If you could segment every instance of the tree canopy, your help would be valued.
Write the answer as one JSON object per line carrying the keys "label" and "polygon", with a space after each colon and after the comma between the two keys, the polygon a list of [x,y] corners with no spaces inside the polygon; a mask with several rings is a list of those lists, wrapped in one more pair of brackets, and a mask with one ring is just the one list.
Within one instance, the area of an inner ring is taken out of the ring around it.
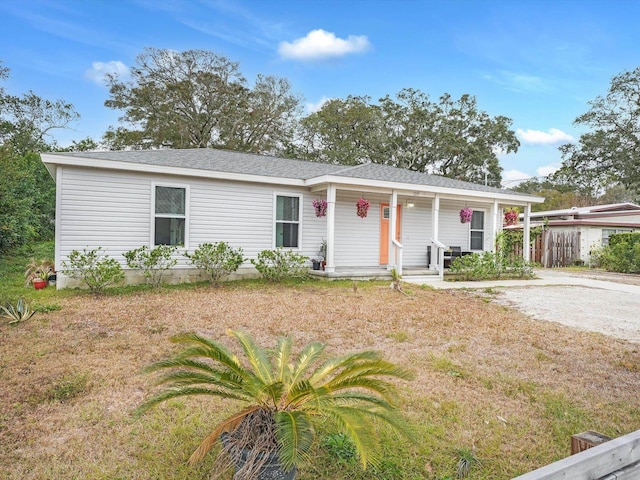
{"label": "tree canopy", "polygon": [[369,97],[351,96],[344,100],[336,99],[326,102],[320,110],[302,119],[298,155],[313,160],[350,164],[373,162],[479,183],[487,182],[491,185],[500,186],[501,170],[497,154],[516,152],[520,145],[511,127],[511,120],[503,116],[492,117],[478,108],[476,98],[466,94],[455,100],[448,94],[442,95],[437,102],[432,101],[426,93],[414,89],[403,89],[394,97],[387,95],[374,105]]}
{"label": "tree canopy", "polygon": [[591,127],[592,131],[583,134],[577,143],[560,146],[563,158],[563,164],[560,170],[554,175],[555,179],[569,183],[591,192],[592,196],[599,196],[606,190],[619,184],[637,197],[640,195],[640,66],[634,70],[621,73],[613,77],[607,94],[589,102],[590,109],[574,121],[576,125]]}
{"label": "tree canopy", "polygon": [[109,77],[110,98],[105,102],[105,106],[124,111],[121,121],[126,124],[108,130],[103,140],[111,149],[168,147],[175,148],[192,148],[215,147],[258,153],[272,153],[285,149],[290,140],[301,100],[291,92],[291,86],[286,79],[270,76],[258,75],[254,85],[251,89],[240,72],[239,64],[223,56],[204,50],[189,50],[181,52],[165,49],[147,48],[136,58],[136,64],[131,71],[132,80],[124,81],[114,74]]}
{"label": "tree canopy", "polygon": [[[53,130],[67,127],[80,117],[72,105],[62,100],[51,101],[40,97],[31,91],[22,95],[12,95],[0,84],[0,252],[35,239],[47,239],[53,237],[55,206],[55,183],[40,160],[37,152],[57,149],[57,144],[50,134]],[[10,73],[9,69],[0,65],[0,80],[6,80]]]}

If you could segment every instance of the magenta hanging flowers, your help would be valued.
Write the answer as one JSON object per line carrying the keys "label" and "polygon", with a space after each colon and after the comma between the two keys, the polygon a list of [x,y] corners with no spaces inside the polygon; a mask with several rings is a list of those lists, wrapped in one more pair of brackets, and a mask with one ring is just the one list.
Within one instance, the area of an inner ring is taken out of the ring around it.
{"label": "magenta hanging flowers", "polygon": [[510,208],[512,209],[507,210],[504,215],[504,222],[506,226],[516,225],[518,220],[519,215],[517,210],[514,208]]}
{"label": "magenta hanging flowers", "polygon": [[328,204],[326,200],[322,199],[315,199],[312,203],[314,208],[316,217],[322,217],[326,216]]}
{"label": "magenta hanging flowers", "polygon": [[357,209],[357,215],[361,218],[366,218],[370,207],[370,202],[362,197],[357,201],[356,205]]}
{"label": "magenta hanging flowers", "polygon": [[466,207],[460,210],[460,222],[463,223],[469,223],[471,220],[473,215],[473,211],[470,207]]}

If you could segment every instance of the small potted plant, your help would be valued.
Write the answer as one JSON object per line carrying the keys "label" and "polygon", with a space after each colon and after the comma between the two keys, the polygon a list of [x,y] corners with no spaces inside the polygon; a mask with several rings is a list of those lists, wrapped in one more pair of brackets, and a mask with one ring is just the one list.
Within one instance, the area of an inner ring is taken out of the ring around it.
{"label": "small potted plant", "polygon": [[466,207],[460,210],[460,222],[463,223],[467,223],[471,222],[473,214],[473,210],[468,207]]}
{"label": "small potted plant", "polygon": [[322,217],[326,216],[328,205],[327,201],[323,199],[317,199],[313,200],[312,204],[314,208],[316,217]]}
{"label": "small potted plant", "polygon": [[357,215],[361,218],[366,218],[370,207],[370,202],[364,198],[362,197],[357,201],[356,205],[357,209]]}
{"label": "small potted plant", "polygon": [[292,337],[280,337],[274,349],[260,347],[245,331],[227,331],[239,344],[246,357],[244,362],[223,344],[194,333],[186,333],[172,337],[172,342],[183,345],[183,350],[171,358],[159,361],[147,367],[146,372],[164,372],[158,382],[166,386],[138,408],[139,414],[162,402],[182,396],[203,395],[238,401],[244,404],[239,410],[219,422],[190,457],[189,464],[193,465],[200,460],[220,441],[221,448],[215,468],[225,465],[225,459],[230,458],[235,466],[237,480],[295,479],[298,465],[308,460],[319,427],[334,429],[352,440],[364,468],[380,458],[380,444],[375,432],[375,424],[382,422],[409,436],[411,431],[394,405],[395,389],[392,380],[413,378],[407,370],[383,359],[378,353],[371,351],[350,353],[333,358],[324,358],[325,344],[315,341],[308,344],[297,355],[293,353]]}
{"label": "small potted plant", "polygon": [[39,262],[34,259],[29,263],[25,272],[25,286],[33,285],[34,288],[38,290],[46,287],[50,278],[55,273],[54,264],[49,260],[42,260]]}
{"label": "small potted plant", "polygon": [[320,246],[318,253],[321,257],[322,259],[320,262],[322,270],[325,270],[326,262],[326,258],[327,244],[326,240],[323,239]]}
{"label": "small potted plant", "polygon": [[518,221],[518,216],[519,218],[518,211],[514,208],[512,208],[507,210],[504,214],[504,221],[506,226],[509,226],[516,225]]}

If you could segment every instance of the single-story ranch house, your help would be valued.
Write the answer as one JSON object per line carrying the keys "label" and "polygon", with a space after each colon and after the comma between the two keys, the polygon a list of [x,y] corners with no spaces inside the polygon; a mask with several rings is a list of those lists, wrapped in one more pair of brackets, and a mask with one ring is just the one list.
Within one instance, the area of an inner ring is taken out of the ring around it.
{"label": "single-story ranch house", "polygon": [[[283,247],[317,260],[322,243],[326,243],[326,268],[320,275],[349,277],[358,272],[389,274],[391,268],[407,275],[412,267],[442,273],[442,252],[452,246],[476,252],[494,249],[494,236],[502,228],[504,207],[519,206],[525,211],[525,243],[528,239],[530,205],[544,200],[540,197],[377,164],[346,166],[211,149],[43,153],[42,160],[56,181],[55,263],[58,268],[72,250],[101,247],[127,269],[122,253],[142,246],[177,245],[191,253],[200,244],[224,241],[235,247],[242,247],[246,258],[255,258],[261,250]],[[172,281],[179,282],[197,278],[198,273],[181,255],[179,264],[172,270]],[[370,204],[365,216],[357,216],[356,203],[362,198]],[[313,200],[326,200],[325,216],[317,216]],[[460,211],[463,207],[474,210],[470,222],[461,224]],[[238,275],[257,274],[248,260],[238,271]],[[58,274],[58,289],[70,285],[70,279]],[[136,281],[136,272],[127,271],[128,281]]]}

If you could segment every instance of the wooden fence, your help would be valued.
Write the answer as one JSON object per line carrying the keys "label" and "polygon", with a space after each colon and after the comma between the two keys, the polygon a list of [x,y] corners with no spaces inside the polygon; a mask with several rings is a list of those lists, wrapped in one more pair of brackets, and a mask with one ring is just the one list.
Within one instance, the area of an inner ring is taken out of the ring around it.
{"label": "wooden fence", "polygon": [[[561,232],[545,230],[534,238],[530,247],[530,259],[546,268],[569,266],[573,264],[575,260],[580,259],[580,232],[571,231],[567,232]],[[522,257],[522,245],[515,244],[513,254]]]}

